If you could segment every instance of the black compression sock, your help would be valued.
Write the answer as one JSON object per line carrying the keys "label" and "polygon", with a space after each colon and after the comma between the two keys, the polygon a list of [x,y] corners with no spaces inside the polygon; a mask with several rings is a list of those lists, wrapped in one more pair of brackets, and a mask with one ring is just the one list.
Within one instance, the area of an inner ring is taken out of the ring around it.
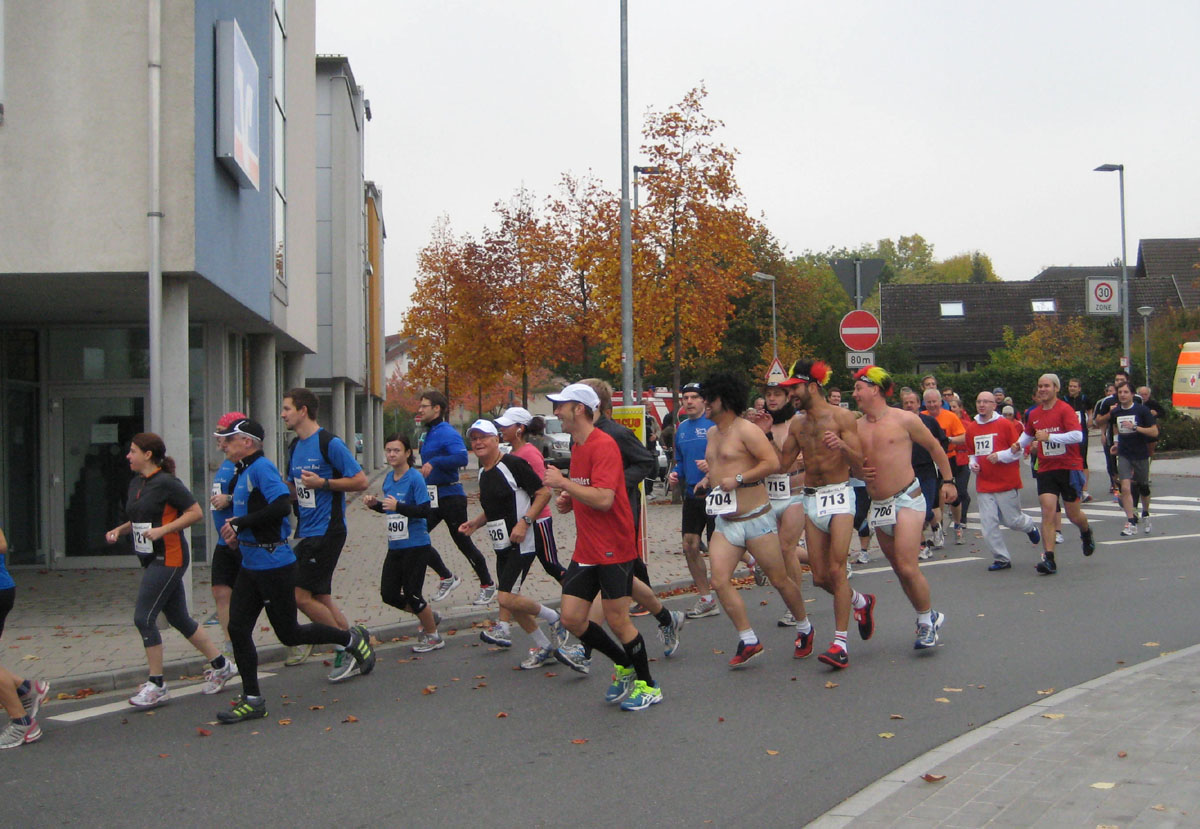
{"label": "black compression sock", "polygon": [[226,660],[223,654],[218,654],[218,656],[211,660],[210,664],[214,669],[219,670],[225,667]]}
{"label": "black compression sock", "polygon": [[148,678],[150,682],[160,688],[164,688],[164,679],[163,675],[150,675]]}
{"label": "black compression sock", "polygon": [[643,638],[639,633],[634,640],[624,645],[624,649],[630,662],[637,673],[637,678],[652,685],[653,681],[649,669],[648,659]]}
{"label": "black compression sock", "polygon": [[629,667],[627,663],[627,656],[623,648],[615,641],[598,625],[590,620],[588,627],[579,638],[586,648],[601,652],[612,660],[614,664],[624,667]]}
{"label": "black compression sock", "polygon": [[663,606],[654,616],[661,627],[669,627],[672,625],[673,621],[670,611]]}

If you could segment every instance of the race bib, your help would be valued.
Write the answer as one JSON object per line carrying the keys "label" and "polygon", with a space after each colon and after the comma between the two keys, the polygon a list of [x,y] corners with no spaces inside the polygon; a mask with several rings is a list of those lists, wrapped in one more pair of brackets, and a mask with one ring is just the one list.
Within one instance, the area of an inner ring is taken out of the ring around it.
{"label": "race bib", "polygon": [[816,517],[821,518],[832,515],[854,513],[854,500],[851,489],[845,482],[819,487],[815,495],[817,507]]}
{"label": "race bib", "polygon": [[790,476],[786,474],[775,474],[766,476],[765,481],[769,500],[786,500],[791,497],[790,486]]}
{"label": "race bib", "polygon": [[870,529],[886,526],[893,526],[896,522],[896,513],[895,496],[882,501],[872,501],[868,521]]}
{"label": "race bib", "polygon": [[1133,434],[1136,430],[1136,415],[1117,416],[1117,429],[1119,434]]}
{"label": "race bib", "polygon": [[151,529],[152,524],[148,522],[136,522],[131,524],[134,550],[140,554],[153,554],[153,543],[145,534]]}
{"label": "race bib", "polygon": [[737,513],[737,507],[736,492],[726,492],[718,487],[710,490],[706,497],[706,514],[716,516]]}
{"label": "race bib", "polygon": [[987,456],[993,453],[995,435],[991,434],[985,435],[977,435],[974,439],[974,455]]}
{"label": "race bib", "polygon": [[[211,496],[217,496],[222,494],[221,486],[219,482],[214,481],[211,490]],[[210,503],[210,510],[215,512],[219,509]]]}
{"label": "race bib", "polygon": [[511,543],[506,525],[503,519],[496,520],[487,522],[486,529],[489,539],[492,545],[493,550],[500,551],[504,550],[511,546]]}
{"label": "race bib", "polygon": [[296,478],[294,482],[298,504],[301,508],[312,509],[316,509],[316,496],[313,490],[304,486],[301,478]]}
{"label": "race bib", "polygon": [[1042,443],[1041,452],[1044,457],[1051,457],[1064,455],[1066,452],[1066,444],[1056,443],[1047,441]]}
{"label": "race bib", "polygon": [[438,493],[436,485],[428,485],[427,488],[430,500],[430,509],[436,509],[438,506]]}
{"label": "race bib", "polygon": [[409,539],[408,517],[401,515],[387,515],[387,531],[389,541],[400,541]]}

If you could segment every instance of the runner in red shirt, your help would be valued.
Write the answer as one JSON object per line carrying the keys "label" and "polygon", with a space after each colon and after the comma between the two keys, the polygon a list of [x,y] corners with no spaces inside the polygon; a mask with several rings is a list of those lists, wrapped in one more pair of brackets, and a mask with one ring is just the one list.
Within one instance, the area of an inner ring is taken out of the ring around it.
{"label": "runner in red shirt", "polygon": [[[565,431],[572,435],[573,447],[569,479],[553,466],[546,469],[545,484],[560,491],[554,503],[559,513],[575,512],[577,539],[572,561],[563,577],[561,613],[563,623],[587,647],[607,655],[615,664],[614,680],[606,693],[607,702],[620,702],[622,710],[642,710],[662,701],[663,693],[651,675],[644,641],[628,614],[637,551],[632,515],[625,489],[623,466],[616,441],[593,426],[593,416],[600,406],[599,397],[590,386],[571,383],[558,394],[548,396]],[[597,624],[588,619],[589,610],[598,592],[601,597],[606,623],[622,644],[618,644]]]}
{"label": "runner in red shirt", "polygon": [[1013,451],[1020,451],[1037,441],[1039,453],[1037,487],[1042,513],[1042,540],[1044,547],[1043,559],[1037,566],[1037,571],[1044,575],[1056,574],[1057,566],[1054,555],[1055,541],[1055,517],[1057,502],[1061,496],[1068,517],[1080,530],[1084,556],[1090,556],[1095,550],[1094,539],[1086,517],[1081,510],[1079,491],[1071,480],[1073,471],[1082,474],[1082,458],[1080,450],[1083,434],[1078,417],[1070,405],[1057,398],[1061,385],[1058,375],[1047,373],[1039,378],[1035,399],[1039,405],[1029,411],[1024,431],[1019,441],[1013,444]]}

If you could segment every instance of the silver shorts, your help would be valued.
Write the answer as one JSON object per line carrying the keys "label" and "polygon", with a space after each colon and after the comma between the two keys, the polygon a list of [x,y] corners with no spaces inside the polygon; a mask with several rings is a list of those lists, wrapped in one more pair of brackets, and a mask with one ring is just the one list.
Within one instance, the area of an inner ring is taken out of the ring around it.
{"label": "silver shorts", "polygon": [[745,520],[735,521],[727,520],[725,516],[716,516],[715,532],[720,532],[732,546],[745,549],[748,541],[764,535],[777,532],[777,524],[772,509],[763,510],[762,514]]}

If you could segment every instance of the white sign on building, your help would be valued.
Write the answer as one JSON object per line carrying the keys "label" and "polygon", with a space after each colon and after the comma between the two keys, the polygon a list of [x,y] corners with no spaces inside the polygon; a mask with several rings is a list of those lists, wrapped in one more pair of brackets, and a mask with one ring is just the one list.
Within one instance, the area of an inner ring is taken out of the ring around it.
{"label": "white sign on building", "polygon": [[1087,296],[1085,302],[1088,314],[1099,315],[1115,315],[1120,313],[1120,281],[1110,277],[1087,277]]}

